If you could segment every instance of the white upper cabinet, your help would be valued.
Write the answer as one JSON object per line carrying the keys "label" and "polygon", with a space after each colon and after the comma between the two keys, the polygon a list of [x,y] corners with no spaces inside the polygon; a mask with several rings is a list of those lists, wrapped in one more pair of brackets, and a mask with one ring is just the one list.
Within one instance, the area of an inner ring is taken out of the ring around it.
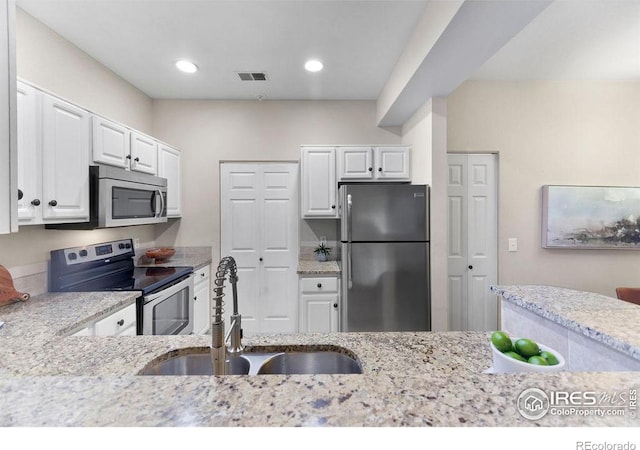
{"label": "white upper cabinet", "polygon": [[341,147],[336,147],[337,157],[337,173],[338,181],[410,181],[410,148],[403,146],[371,147],[362,146],[358,147]]}
{"label": "white upper cabinet", "polygon": [[130,163],[130,150],[131,146],[130,141],[130,130],[122,125],[99,116],[94,115],[92,118],[92,132],[93,140],[92,153],[94,163],[101,163],[127,169]]}
{"label": "white upper cabinet", "polygon": [[41,210],[42,192],[42,168],[40,122],[40,92],[28,85],[18,82],[17,87],[17,141],[18,153],[17,164],[18,170],[17,174],[18,182],[18,216],[19,224],[31,224],[42,221],[38,217]]}
{"label": "white upper cabinet", "polygon": [[370,180],[374,178],[373,169],[373,152],[371,147],[337,147],[337,168],[338,180]]}
{"label": "white upper cabinet", "polygon": [[167,217],[181,217],[181,154],[179,150],[162,143],[158,143],[158,176],[167,179]]}
{"label": "white upper cabinet", "polygon": [[18,195],[16,153],[17,146],[16,137],[16,122],[15,47],[15,0],[0,0],[0,234],[9,233],[18,229],[17,199]]}
{"label": "white upper cabinet", "polygon": [[41,207],[43,219],[57,221],[80,221],[89,219],[89,169],[90,131],[90,113],[84,110],[50,95],[42,93],[42,203]]}
{"label": "white upper cabinet", "polygon": [[303,218],[338,218],[336,173],[335,162],[335,147],[302,147],[301,152],[301,212]]}
{"label": "white upper cabinet", "polygon": [[374,169],[376,179],[384,180],[405,181],[410,181],[410,149],[407,147],[376,147],[374,150],[374,158],[376,166]]}
{"label": "white upper cabinet", "polygon": [[146,173],[153,175],[157,175],[158,171],[158,146],[157,141],[150,137],[141,133],[135,131],[131,133],[131,170]]}

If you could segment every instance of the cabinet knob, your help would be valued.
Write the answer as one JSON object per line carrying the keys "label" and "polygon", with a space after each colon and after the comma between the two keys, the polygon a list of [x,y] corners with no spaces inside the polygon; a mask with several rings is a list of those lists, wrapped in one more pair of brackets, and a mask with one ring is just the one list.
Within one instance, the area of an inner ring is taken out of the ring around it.
{"label": "cabinet knob", "polygon": [[334,308],[337,308],[338,306],[337,302],[336,304],[335,302],[333,305]]}
{"label": "cabinet knob", "polygon": [[194,301],[197,301],[197,296],[194,296]]}
{"label": "cabinet knob", "polygon": [[334,209],[336,208],[336,205],[332,205],[331,208]]}
{"label": "cabinet knob", "polygon": [[53,207],[57,206],[57,201],[55,200],[51,200],[49,203],[49,205]]}
{"label": "cabinet knob", "polygon": [[320,283],[318,283],[317,286],[317,288],[322,288],[322,284]]}
{"label": "cabinet knob", "polygon": [[39,199],[35,199],[30,202],[33,206],[39,206],[41,202],[40,201]]}
{"label": "cabinet knob", "polygon": [[141,158],[138,157],[134,158],[135,163],[136,162],[139,162],[141,160],[139,159]]}
{"label": "cabinet knob", "polygon": [[205,277],[205,274],[203,273],[199,274],[203,277]]}
{"label": "cabinet knob", "polygon": [[126,159],[130,159],[129,160],[131,159],[131,155],[129,153],[127,156],[126,154]]}
{"label": "cabinet knob", "polygon": [[22,190],[18,189],[18,200],[21,200],[22,199],[24,195]]}
{"label": "cabinet knob", "polygon": [[262,262],[263,260],[262,256],[261,258],[260,256],[259,261]]}
{"label": "cabinet knob", "polygon": [[372,172],[373,168],[371,167],[369,167],[368,170],[370,172]]}
{"label": "cabinet knob", "polygon": [[473,269],[473,267],[474,266],[470,265],[469,264],[468,269],[472,270],[470,269]]}
{"label": "cabinet knob", "polygon": [[382,172],[382,168],[381,167],[377,169],[379,170],[377,171]]}
{"label": "cabinet knob", "polygon": [[118,321],[117,324],[119,326],[123,326],[124,324],[124,319],[122,319]]}

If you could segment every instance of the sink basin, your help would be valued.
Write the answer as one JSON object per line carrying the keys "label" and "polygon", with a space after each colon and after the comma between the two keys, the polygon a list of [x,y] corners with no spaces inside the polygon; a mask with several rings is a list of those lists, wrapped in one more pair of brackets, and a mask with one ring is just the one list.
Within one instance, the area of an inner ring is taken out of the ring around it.
{"label": "sink basin", "polygon": [[[333,350],[293,351],[280,352],[276,351],[266,352],[248,351],[239,356],[227,360],[227,375],[256,375],[279,374],[362,374],[362,369],[359,363],[353,358],[345,354]],[[139,375],[193,375],[212,376],[213,372],[209,347],[198,347],[171,351],[153,360],[139,372]]]}
{"label": "sink basin", "polygon": [[332,351],[315,351],[311,352],[289,352],[280,354],[273,357],[264,362],[258,371],[258,375],[267,374],[362,374],[362,369],[359,363],[354,359],[344,354]]}
{"label": "sink basin", "polygon": [[[142,375],[198,375],[209,376],[213,375],[213,368],[209,351],[203,352],[199,351],[195,353],[177,354],[167,358],[162,357],[153,361],[144,368],[139,374]],[[249,373],[250,367],[250,361],[241,357],[227,359],[227,375],[245,375]]]}

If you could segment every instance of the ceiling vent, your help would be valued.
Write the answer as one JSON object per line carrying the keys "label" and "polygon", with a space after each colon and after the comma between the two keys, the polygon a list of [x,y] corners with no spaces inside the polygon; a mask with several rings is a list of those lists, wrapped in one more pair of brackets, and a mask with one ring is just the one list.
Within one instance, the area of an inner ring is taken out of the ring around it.
{"label": "ceiling vent", "polygon": [[264,72],[236,72],[241,81],[267,81],[267,74]]}

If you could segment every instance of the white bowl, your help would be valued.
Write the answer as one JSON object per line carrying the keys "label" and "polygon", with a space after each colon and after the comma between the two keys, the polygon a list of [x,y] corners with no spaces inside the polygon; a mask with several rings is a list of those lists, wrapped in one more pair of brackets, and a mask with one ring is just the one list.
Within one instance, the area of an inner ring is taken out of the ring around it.
{"label": "white bowl", "polygon": [[[547,346],[537,343],[541,351],[550,351],[558,360],[558,364],[548,366],[533,364],[526,362],[519,361],[501,352],[490,342],[493,355],[493,363],[492,372],[497,373],[530,372],[555,372],[564,370],[565,364],[565,359],[559,352]],[[513,344],[520,338],[511,338]]]}

